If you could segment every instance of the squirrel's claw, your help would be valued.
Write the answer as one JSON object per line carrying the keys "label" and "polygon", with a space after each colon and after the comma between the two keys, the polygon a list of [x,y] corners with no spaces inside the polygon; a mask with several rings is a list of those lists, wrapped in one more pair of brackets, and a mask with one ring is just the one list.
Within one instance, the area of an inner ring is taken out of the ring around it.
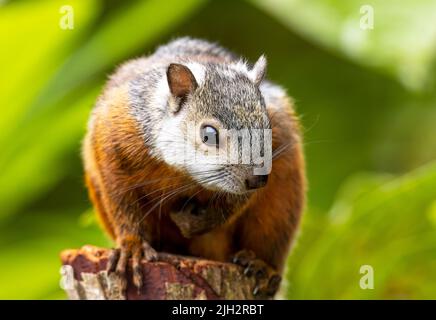
{"label": "squirrel's claw", "polygon": [[263,299],[268,298],[272,298],[277,291],[280,285],[281,280],[281,276],[270,266],[261,259],[257,259],[253,251],[247,250],[242,250],[235,254],[232,260],[232,262],[241,266],[244,267],[244,275],[250,277],[254,277],[256,281],[255,287],[253,291],[253,295],[257,298]]}
{"label": "squirrel's claw", "polygon": [[256,278],[257,282],[256,286],[253,291],[253,295],[257,297],[257,298],[264,299],[272,298],[275,294],[279,288],[281,281],[281,276],[277,274],[273,274],[272,276],[263,278]]}
{"label": "squirrel's claw", "polygon": [[132,268],[133,278],[133,282],[138,291],[142,288],[143,284],[143,277],[142,268],[140,264],[141,260],[140,250],[136,250],[132,257]]}
{"label": "squirrel's claw", "polygon": [[118,262],[120,254],[120,249],[116,248],[115,248],[113,249],[112,249],[109,256],[107,265],[106,270],[109,272],[114,272]]}
{"label": "squirrel's claw", "polygon": [[147,243],[149,242],[144,241],[142,244],[142,248],[143,258],[147,261],[156,261],[158,257],[158,253]]}
{"label": "squirrel's claw", "polygon": [[232,261],[235,264],[237,264],[243,267],[247,267],[250,262],[251,261],[255,259],[256,257],[254,252],[250,250],[241,250],[234,255]]}
{"label": "squirrel's claw", "polygon": [[132,261],[132,282],[139,292],[142,288],[144,283],[143,280],[143,273],[141,264],[141,260],[153,261],[157,259],[157,252],[144,240],[140,240],[136,239],[134,240],[130,240],[122,241],[120,247],[112,250],[108,260],[107,269],[108,272],[114,272],[120,278],[123,292],[126,292],[128,280],[127,282],[126,272],[129,260],[130,258]]}

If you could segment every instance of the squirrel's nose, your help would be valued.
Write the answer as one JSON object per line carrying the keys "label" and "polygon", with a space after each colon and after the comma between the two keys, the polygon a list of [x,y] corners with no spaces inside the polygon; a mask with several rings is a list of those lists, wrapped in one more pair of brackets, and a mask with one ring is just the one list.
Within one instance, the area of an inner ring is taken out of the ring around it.
{"label": "squirrel's nose", "polygon": [[245,182],[247,189],[256,189],[265,186],[268,180],[268,175],[252,175],[245,180]]}

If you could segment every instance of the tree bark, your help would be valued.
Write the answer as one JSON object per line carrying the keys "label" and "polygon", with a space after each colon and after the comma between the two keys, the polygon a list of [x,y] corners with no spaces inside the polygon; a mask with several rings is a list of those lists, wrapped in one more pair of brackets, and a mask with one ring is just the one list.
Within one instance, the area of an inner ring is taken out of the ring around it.
{"label": "tree bark", "polygon": [[88,300],[101,299],[118,299],[137,300],[162,299],[255,299],[252,293],[256,282],[252,278],[244,276],[242,268],[237,265],[163,253],[159,253],[158,261],[152,262],[143,261],[142,266],[144,285],[142,289],[138,292],[131,281],[131,270],[127,271],[128,284],[126,292],[122,292],[120,279],[113,273],[108,274],[105,270],[110,250],[87,245],[80,249],[66,250],[61,253],[61,258],[63,266],[62,271],[63,276],[61,284],[70,299],[84,299]]}

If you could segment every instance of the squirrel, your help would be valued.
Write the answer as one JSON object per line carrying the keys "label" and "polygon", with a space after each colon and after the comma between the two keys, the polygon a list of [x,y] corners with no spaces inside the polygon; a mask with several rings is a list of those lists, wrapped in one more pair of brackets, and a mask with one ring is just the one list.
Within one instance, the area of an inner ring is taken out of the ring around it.
{"label": "squirrel", "polygon": [[[108,272],[117,272],[127,287],[126,270],[130,259],[134,286],[140,289],[143,285],[143,276],[140,266],[140,260],[156,260],[158,251],[236,263],[244,267],[245,274],[255,277],[256,285],[253,294],[259,297],[273,297],[279,287],[286,258],[297,232],[305,200],[306,183],[300,126],[291,99],[281,87],[265,79],[267,62],[263,54],[253,66],[224,47],[204,40],[183,37],[159,47],[152,55],[131,60],[120,66],[110,78],[92,111],[82,149],[86,184],[98,217],[103,227],[116,244],[107,263]],[[222,138],[222,132],[231,129],[262,129],[271,131],[271,172],[253,174],[254,163],[203,163],[192,155],[198,152],[203,159],[216,152],[222,152],[226,143]]]}

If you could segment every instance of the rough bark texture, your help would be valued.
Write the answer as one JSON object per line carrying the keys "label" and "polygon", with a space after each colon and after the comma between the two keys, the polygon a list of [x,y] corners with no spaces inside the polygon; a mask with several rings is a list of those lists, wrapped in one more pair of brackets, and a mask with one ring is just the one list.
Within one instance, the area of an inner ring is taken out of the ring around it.
{"label": "rough bark texture", "polygon": [[[120,279],[113,273],[108,274],[105,269],[110,250],[87,245],[80,249],[66,250],[61,253],[63,268],[63,286],[70,299],[124,299],[131,300],[162,299],[253,299],[252,291],[255,285],[254,279],[245,277],[242,268],[237,265],[168,254],[160,253],[158,261],[154,262],[142,262],[144,286],[139,293],[129,279],[126,293],[122,292]],[[127,275],[131,280],[131,274],[129,269]]]}

